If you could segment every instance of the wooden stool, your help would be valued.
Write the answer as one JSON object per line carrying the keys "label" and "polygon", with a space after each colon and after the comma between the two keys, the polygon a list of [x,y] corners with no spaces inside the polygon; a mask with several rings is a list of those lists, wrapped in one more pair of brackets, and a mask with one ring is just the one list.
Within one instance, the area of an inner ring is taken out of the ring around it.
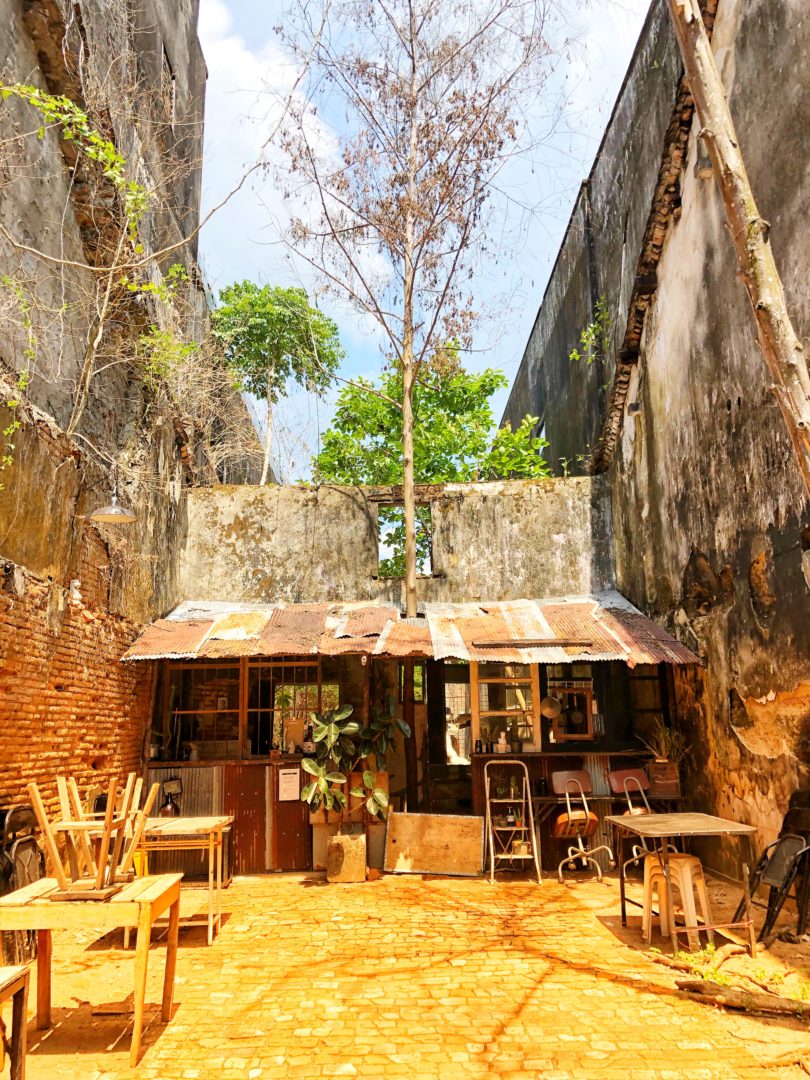
{"label": "wooden stool", "polygon": [[[690,949],[699,948],[699,935],[695,896],[696,891],[704,923],[711,924],[712,920],[704,875],[700,861],[697,857],[678,853],[670,853],[669,860],[671,886],[678,889],[684,913]],[[652,930],[652,913],[653,891],[657,893],[661,933],[666,938],[670,933],[670,920],[674,921],[674,913],[668,909],[664,871],[656,854],[645,857],[642,927],[646,943],[651,944]],[[710,941],[714,940],[713,930],[706,932]]]}

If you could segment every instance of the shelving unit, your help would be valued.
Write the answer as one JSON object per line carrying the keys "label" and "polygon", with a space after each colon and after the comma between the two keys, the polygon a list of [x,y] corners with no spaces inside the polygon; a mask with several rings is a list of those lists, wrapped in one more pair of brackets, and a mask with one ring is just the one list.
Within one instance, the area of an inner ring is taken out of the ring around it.
{"label": "shelving unit", "polygon": [[[494,883],[496,867],[501,863],[521,864],[531,861],[535,868],[538,884],[542,882],[537,834],[534,821],[528,770],[524,762],[513,759],[486,762],[484,769],[486,804],[486,824],[490,866],[490,881]],[[506,796],[496,794],[504,780],[495,774],[511,769],[511,776],[519,776],[517,793]],[[495,824],[510,813],[523,824]],[[515,852],[515,845],[525,843],[529,847],[527,852]]]}

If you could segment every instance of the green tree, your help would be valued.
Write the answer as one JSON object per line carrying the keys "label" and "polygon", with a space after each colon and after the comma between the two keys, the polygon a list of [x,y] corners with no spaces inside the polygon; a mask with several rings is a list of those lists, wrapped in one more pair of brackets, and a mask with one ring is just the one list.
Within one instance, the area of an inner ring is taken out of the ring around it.
{"label": "green tree", "polygon": [[[549,475],[549,468],[541,453],[547,441],[532,434],[538,418],[527,415],[515,431],[507,424],[492,437],[494,422],[490,400],[495,391],[508,385],[503,373],[494,369],[472,374],[458,367],[440,377],[426,368],[414,386],[414,480],[421,484],[500,478],[522,478]],[[401,425],[402,373],[399,368],[386,370],[376,383],[360,379],[342,389],[331,427],[322,437],[322,449],[312,462],[316,481],[350,484],[398,485],[403,483],[402,431]],[[380,524],[385,545],[393,552],[390,558],[380,561],[381,576],[403,577],[405,569],[405,522],[400,508],[380,509]],[[430,555],[429,513],[426,507],[416,507],[417,564],[423,570]]]}
{"label": "green tree", "polygon": [[273,406],[286,392],[290,380],[315,391],[323,391],[331,381],[344,356],[335,322],[310,304],[306,291],[296,287],[260,286],[248,280],[228,286],[220,292],[220,306],[212,313],[212,333],[222,344],[227,362],[239,379],[243,389],[265,400],[267,405],[267,424],[261,485],[268,482],[273,428]]}

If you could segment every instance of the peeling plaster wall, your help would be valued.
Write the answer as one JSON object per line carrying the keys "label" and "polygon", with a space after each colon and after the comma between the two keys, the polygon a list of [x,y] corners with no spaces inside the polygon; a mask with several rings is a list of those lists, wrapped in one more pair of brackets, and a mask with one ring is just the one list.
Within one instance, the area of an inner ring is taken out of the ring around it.
{"label": "peeling plaster wall", "polygon": [[[377,505],[384,500],[381,489],[338,487],[221,487],[190,491],[188,502],[188,539],[180,571],[180,590],[184,599],[306,602],[373,599],[400,600],[401,583],[377,579]],[[430,499],[433,534],[433,576],[420,579],[418,596],[425,601],[495,600],[598,591],[613,584],[610,524],[605,481],[588,478],[444,485],[432,490]]]}
{"label": "peeling plaster wall", "polygon": [[[706,672],[675,672],[677,708],[694,747],[688,794],[693,804],[760,825],[759,842],[770,840],[778,829],[791,791],[810,780],[810,512],[756,338],[756,328],[726,230],[723,206],[713,178],[696,176],[698,123],[695,119],[657,274],[657,288],[644,326],[639,359],[631,378],[621,433],[608,476],[611,489],[618,589],[705,657]],[[719,0],[713,42],[760,210],[772,226],[771,238],[797,332],[805,342],[810,338],[810,246],[807,242],[810,201],[810,24],[805,0]],[[598,291],[607,295],[615,323],[625,326],[629,284],[639,253],[637,221],[650,215],[651,183],[667,151],[661,140],[674,106],[679,64],[663,0],[656,0],[594,170],[591,186]],[[507,411],[507,419],[537,405],[524,399],[527,386],[545,386],[547,427],[555,457],[554,430],[580,430],[581,410],[572,392],[575,377],[561,343],[575,340],[584,318],[553,298],[586,293],[585,271],[566,250],[550,284]],[[578,446],[565,445],[566,454],[587,452],[584,436]]]}
{"label": "peeling plaster wall", "polygon": [[[627,594],[664,619],[674,619],[682,637],[708,660],[704,687],[700,692],[685,678],[679,687],[683,711],[696,736],[695,794],[707,807],[762,825],[762,839],[773,839],[792,790],[810,781],[810,600],[802,559],[808,508],[785,428],[756,339],[755,321],[740,281],[716,182],[696,176],[696,120],[682,184],[682,212],[667,239],[658,275],[658,289],[645,326],[642,357],[628,399],[640,402],[640,411],[625,416],[622,440],[612,467],[619,584]],[[759,207],[772,226],[771,238],[797,332],[805,342],[810,334],[810,252],[806,243],[810,206],[810,84],[805,78],[784,79],[784,72],[805,70],[810,55],[810,22],[801,0],[720,0],[713,41]],[[790,169],[774,168],[774,162],[791,162]]]}

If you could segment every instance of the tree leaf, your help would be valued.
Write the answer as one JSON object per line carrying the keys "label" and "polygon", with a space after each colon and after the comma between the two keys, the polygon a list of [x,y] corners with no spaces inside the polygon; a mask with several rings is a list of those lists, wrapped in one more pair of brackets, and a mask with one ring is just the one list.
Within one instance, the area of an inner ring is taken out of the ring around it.
{"label": "tree leaf", "polygon": [[313,759],[305,757],[301,759],[301,767],[303,771],[311,775],[316,776],[321,775],[322,771]]}
{"label": "tree leaf", "polygon": [[375,788],[372,793],[372,797],[379,806],[383,808],[387,808],[389,804],[389,796],[382,788]]}
{"label": "tree leaf", "polygon": [[329,783],[336,784],[342,784],[346,782],[346,776],[340,772],[333,771],[326,774],[325,778]]}
{"label": "tree leaf", "polygon": [[376,782],[376,774],[368,769],[363,772],[363,783],[367,789],[373,789]]}

